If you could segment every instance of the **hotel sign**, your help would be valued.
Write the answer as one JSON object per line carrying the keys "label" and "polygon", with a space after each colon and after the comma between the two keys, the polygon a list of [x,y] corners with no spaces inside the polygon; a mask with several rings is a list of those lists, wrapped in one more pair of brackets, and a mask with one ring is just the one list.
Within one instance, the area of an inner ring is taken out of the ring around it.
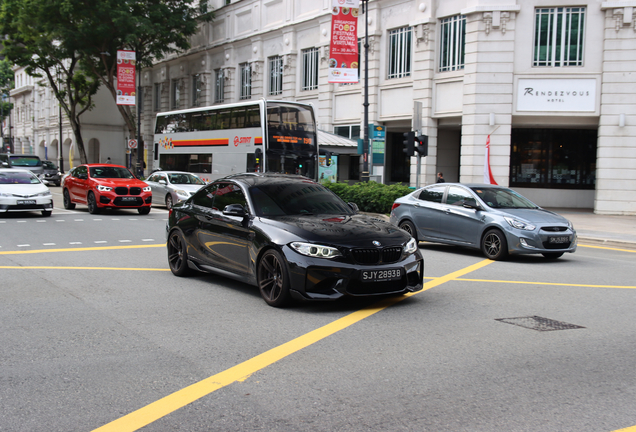
{"label": "hotel sign", "polygon": [[596,79],[519,79],[517,87],[517,111],[548,112],[596,112],[596,87],[597,83]]}

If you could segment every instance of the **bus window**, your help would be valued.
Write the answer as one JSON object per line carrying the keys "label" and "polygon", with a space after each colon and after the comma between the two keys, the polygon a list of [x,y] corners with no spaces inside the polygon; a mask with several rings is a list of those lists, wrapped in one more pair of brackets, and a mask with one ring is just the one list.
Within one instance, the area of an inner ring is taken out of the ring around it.
{"label": "bus window", "polygon": [[231,109],[225,109],[217,111],[216,116],[215,129],[229,129],[230,127],[231,115],[232,113]]}

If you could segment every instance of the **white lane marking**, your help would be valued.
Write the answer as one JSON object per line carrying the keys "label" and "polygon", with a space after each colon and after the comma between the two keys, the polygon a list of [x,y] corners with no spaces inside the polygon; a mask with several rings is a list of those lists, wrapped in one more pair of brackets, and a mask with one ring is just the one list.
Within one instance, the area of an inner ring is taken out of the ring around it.
{"label": "white lane marking", "polygon": [[21,220],[17,221],[17,223],[26,223],[26,221],[24,220]]}
{"label": "white lane marking", "polygon": [[99,244],[103,244],[108,242],[106,241],[95,241],[94,243]]}
{"label": "white lane marking", "polygon": [[45,220],[36,220],[37,223],[44,223],[47,221]]}
{"label": "white lane marking", "polygon": [[133,241],[129,240],[118,240],[118,242],[123,243],[129,243]]}
{"label": "white lane marking", "polygon": [[44,243],[43,246],[54,246],[57,244],[53,243]]}
{"label": "white lane marking", "polygon": [[73,221],[76,221],[81,222],[85,220],[81,219],[76,219]]}
{"label": "white lane marking", "polygon": [[80,245],[83,243],[81,242],[69,242],[69,244],[74,245]]}
{"label": "white lane marking", "polygon": [[30,247],[30,244],[18,244],[17,247]]}
{"label": "white lane marking", "polygon": [[143,242],[150,242],[155,241],[154,239],[142,239]]}

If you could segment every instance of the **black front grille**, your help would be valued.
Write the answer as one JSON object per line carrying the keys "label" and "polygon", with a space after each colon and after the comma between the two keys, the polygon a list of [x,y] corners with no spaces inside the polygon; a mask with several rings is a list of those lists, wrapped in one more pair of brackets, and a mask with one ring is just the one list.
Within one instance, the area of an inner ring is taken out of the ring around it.
{"label": "black front grille", "polygon": [[554,226],[552,227],[541,227],[541,230],[548,232],[562,232],[567,231],[568,228],[566,227],[558,226]]}
{"label": "black front grille", "polygon": [[547,241],[543,241],[543,247],[546,249],[567,249],[571,246],[571,242],[563,243],[551,243]]}
{"label": "black front grille", "polygon": [[141,194],[142,190],[140,187],[131,187],[130,190],[130,195],[134,195],[136,196]]}
{"label": "black front grille", "polygon": [[128,195],[128,188],[126,187],[116,187],[115,189],[115,193],[118,195]]}
{"label": "black front grille", "polygon": [[373,248],[366,248],[352,249],[351,251],[353,258],[358,264],[363,264],[391,263],[396,262],[400,259],[402,252],[402,247],[388,247],[383,249]]}

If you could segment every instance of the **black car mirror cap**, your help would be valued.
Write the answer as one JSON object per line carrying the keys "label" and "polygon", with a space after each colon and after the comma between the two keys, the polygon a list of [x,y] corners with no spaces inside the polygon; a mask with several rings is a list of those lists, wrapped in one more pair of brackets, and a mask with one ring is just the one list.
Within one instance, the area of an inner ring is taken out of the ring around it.
{"label": "black car mirror cap", "polygon": [[360,212],[359,211],[359,208],[357,204],[353,202],[348,202],[349,207],[356,213]]}
{"label": "black car mirror cap", "polygon": [[241,217],[245,217],[247,214],[243,206],[239,204],[230,204],[225,207],[223,211],[224,215]]}
{"label": "black car mirror cap", "polygon": [[475,199],[467,199],[463,201],[463,207],[478,210],[482,210],[482,207],[477,203]]}

